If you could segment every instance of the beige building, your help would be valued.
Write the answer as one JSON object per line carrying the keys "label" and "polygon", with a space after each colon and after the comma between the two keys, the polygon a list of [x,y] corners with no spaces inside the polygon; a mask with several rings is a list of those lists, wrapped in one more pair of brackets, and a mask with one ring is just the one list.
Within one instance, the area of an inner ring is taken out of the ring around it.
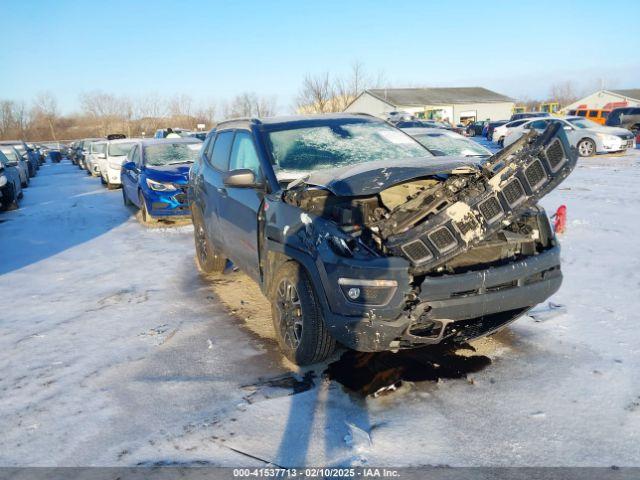
{"label": "beige building", "polygon": [[570,110],[593,109],[611,110],[620,107],[640,107],[640,89],[626,89],[624,90],[600,90],[580,99],[573,103],[564,107],[561,111],[564,113]]}
{"label": "beige building", "polygon": [[347,106],[344,112],[357,113],[366,113],[386,119],[388,112],[397,111],[409,112],[417,117],[437,119],[447,119],[455,124],[478,120],[495,120],[508,119],[511,115],[515,104],[513,99],[481,87],[466,87],[462,88],[404,88],[372,89],[366,90]]}

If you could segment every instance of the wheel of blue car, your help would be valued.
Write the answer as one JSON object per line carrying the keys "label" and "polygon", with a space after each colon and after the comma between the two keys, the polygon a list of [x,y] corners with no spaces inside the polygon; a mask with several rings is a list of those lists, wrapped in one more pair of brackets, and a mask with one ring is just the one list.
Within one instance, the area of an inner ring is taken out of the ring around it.
{"label": "wheel of blue car", "polygon": [[331,355],[335,348],[335,341],[331,336],[326,327],[316,293],[306,271],[297,262],[291,261],[282,265],[275,274],[272,284],[270,299],[272,307],[272,319],[279,345],[285,356],[291,361],[299,365],[307,365],[323,361]]}
{"label": "wheel of blue car", "polygon": [[132,205],[132,203],[127,196],[125,188],[122,188],[122,192],[123,202],[126,207],[128,207]]}
{"label": "wheel of blue car", "polygon": [[149,214],[147,209],[146,202],[142,193],[139,193],[140,211],[140,218],[143,224],[147,225],[151,225],[155,223],[155,219]]}
{"label": "wheel of blue car", "polygon": [[226,258],[219,253],[210,243],[208,237],[204,224],[201,217],[196,208],[192,204],[192,221],[194,228],[195,256],[197,268],[203,273],[206,274],[223,273],[226,265]]}

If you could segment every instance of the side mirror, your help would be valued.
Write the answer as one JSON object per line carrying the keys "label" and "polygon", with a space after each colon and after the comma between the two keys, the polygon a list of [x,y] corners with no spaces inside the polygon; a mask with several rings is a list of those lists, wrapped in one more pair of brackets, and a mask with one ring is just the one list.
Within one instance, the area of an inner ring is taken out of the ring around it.
{"label": "side mirror", "polygon": [[136,165],[135,162],[127,162],[122,165],[122,169],[131,171],[136,169]]}
{"label": "side mirror", "polygon": [[247,188],[253,187],[257,186],[256,181],[255,175],[253,171],[249,169],[236,169],[228,172],[223,181],[224,185],[228,187]]}

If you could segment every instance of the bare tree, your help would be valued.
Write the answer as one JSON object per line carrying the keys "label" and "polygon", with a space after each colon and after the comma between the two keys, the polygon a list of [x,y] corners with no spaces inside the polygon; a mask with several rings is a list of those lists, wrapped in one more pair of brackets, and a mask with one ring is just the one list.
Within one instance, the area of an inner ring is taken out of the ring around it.
{"label": "bare tree", "polygon": [[35,98],[33,103],[32,112],[35,121],[44,121],[48,125],[52,139],[56,141],[55,124],[58,117],[58,110],[57,101],[54,95],[50,92],[40,92]]}
{"label": "bare tree", "polygon": [[565,106],[574,102],[578,97],[574,84],[570,81],[565,81],[563,82],[559,82],[551,85],[550,90],[549,96],[551,101],[558,102],[561,106]]}
{"label": "bare tree", "polygon": [[374,78],[367,73],[362,63],[357,61],[352,63],[349,72],[343,76],[331,76],[328,71],[317,75],[306,74],[296,100],[296,110],[301,113],[322,113],[343,111],[365,89],[380,86],[385,82],[382,71]]}
{"label": "bare tree", "polygon": [[274,97],[260,96],[252,92],[245,92],[236,96],[229,102],[224,104],[223,111],[224,118],[259,117],[265,117],[274,115],[276,111],[276,102]]}

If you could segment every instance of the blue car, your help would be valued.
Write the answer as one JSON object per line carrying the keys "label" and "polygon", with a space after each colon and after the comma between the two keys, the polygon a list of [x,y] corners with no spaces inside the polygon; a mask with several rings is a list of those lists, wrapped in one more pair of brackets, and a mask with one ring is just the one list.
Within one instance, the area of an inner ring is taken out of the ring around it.
{"label": "blue car", "polygon": [[124,204],[128,206],[133,204],[141,210],[141,219],[144,224],[154,223],[155,219],[191,215],[187,199],[187,190],[189,170],[192,164],[198,157],[202,141],[194,137],[171,139],[151,139],[141,140],[134,144],[127,156],[127,161],[123,164],[121,172],[122,193]]}

